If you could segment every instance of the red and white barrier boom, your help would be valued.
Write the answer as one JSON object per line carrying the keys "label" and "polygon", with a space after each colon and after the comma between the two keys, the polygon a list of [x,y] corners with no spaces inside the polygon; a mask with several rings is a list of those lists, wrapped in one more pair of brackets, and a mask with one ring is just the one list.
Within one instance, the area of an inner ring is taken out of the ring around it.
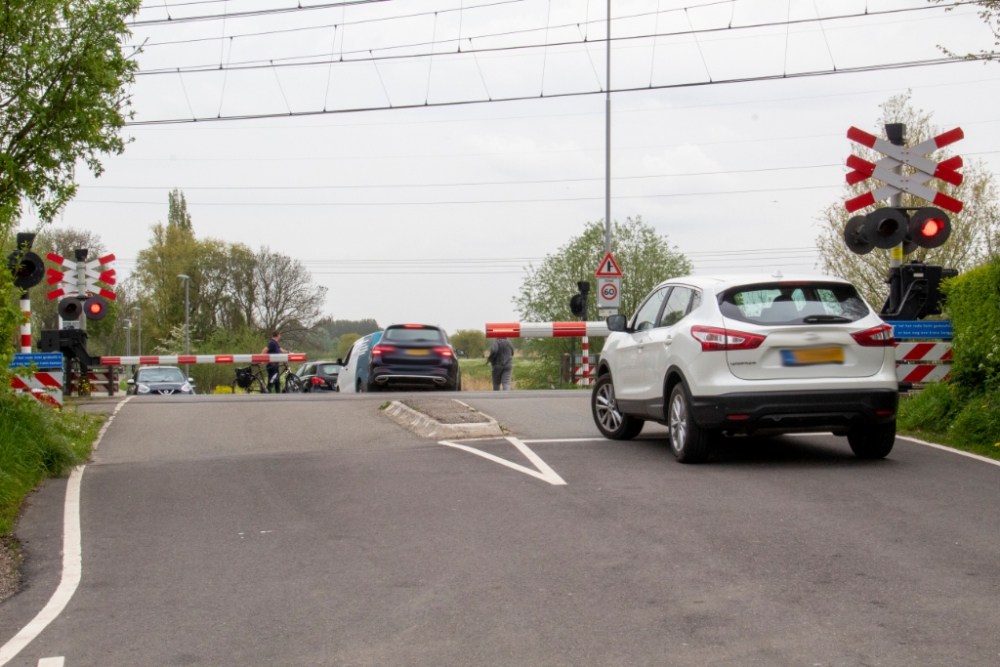
{"label": "red and white barrier boom", "polygon": [[611,333],[605,322],[580,322],[516,323],[486,323],[486,338],[540,338],[563,337],[588,337],[592,336],[605,337]]}
{"label": "red and white barrier boom", "polygon": [[[853,141],[887,156],[874,164],[852,154],[847,160],[847,166],[854,170],[846,175],[847,183],[853,185],[872,177],[886,184],[865,194],[845,202],[846,210],[853,212],[903,192],[919,197],[953,213],[960,213],[964,203],[925,185],[935,178],[956,186],[963,182],[963,175],[954,170],[963,167],[963,160],[959,155],[938,163],[923,156],[965,138],[961,128],[957,128],[910,147],[898,146],[852,126],[846,136]],[[916,170],[913,174],[906,176],[892,172],[894,168],[904,164]]]}
{"label": "red and white barrier boom", "polygon": [[175,355],[104,357],[100,357],[100,366],[155,365],[196,364],[268,363],[305,362],[307,355],[303,353],[291,353],[289,354],[247,354],[225,355]]}

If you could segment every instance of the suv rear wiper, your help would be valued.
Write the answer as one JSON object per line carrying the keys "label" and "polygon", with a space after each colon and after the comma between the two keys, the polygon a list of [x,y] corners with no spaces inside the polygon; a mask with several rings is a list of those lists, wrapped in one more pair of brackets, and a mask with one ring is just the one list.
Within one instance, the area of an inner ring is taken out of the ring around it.
{"label": "suv rear wiper", "polygon": [[850,318],[834,315],[811,315],[803,318],[803,323],[848,323],[854,321]]}

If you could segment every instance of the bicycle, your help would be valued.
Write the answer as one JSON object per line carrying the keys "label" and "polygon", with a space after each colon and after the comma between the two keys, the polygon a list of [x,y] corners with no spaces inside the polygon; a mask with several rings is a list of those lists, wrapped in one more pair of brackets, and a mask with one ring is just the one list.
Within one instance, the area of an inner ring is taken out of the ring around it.
{"label": "bicycle", "polygon": [[267,385],[259,364],[252,364],[251,366],[235,369],[236,377],[231,385],[234,395],[238,389],[245,393],[267,393]]}
{"label": "bicycle", "polygon": [[305,386],[301,378],[290,370],[286,362],[279,365],[284,367],[284,369],[279,371],[279,377],[284,376],[285,382],[281,393],[303,393],[305,389]]}

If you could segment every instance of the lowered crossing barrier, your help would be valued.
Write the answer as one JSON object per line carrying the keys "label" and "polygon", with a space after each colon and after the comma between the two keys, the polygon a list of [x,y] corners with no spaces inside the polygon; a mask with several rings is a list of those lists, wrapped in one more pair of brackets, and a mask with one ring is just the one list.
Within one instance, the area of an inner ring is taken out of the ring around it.
{"label": "lowered crossing barrier", "polygon": [[101,357],[100,366],[156,365],[177,364],[222,364],[245,363],[276,363],[305,362],[307,355],[303,353],[292,353],[288,354],[247,354],[225,355],[172,355],[144,356]]}
{"label": "lowered crossing barrier", "polygon": [[564,337],[607,336],[611,333],[605,322],[563,322],[529,323],[487,323],[486,328],[486,338],[537,338]]}

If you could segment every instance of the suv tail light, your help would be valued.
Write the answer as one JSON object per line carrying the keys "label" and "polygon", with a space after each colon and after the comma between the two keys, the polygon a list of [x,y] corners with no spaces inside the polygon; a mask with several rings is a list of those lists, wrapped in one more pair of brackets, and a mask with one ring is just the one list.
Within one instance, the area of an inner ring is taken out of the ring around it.
{"label": "suv tail light", "polygon": [[453,353],[451,349],[447,347],[436,347],[432,350],[443,357],[452,357]]}
{"label": "suv tail light", "polygon": [[765,339],[765,336],[713,327],[693,326],[690,333],[693,338],[701,343],[703,351],[744,350],[754,349],[760,346]]}
{"label": "suv tail light", "polygon": [[378,356],[385,352],[394,352],[397,348],[387,345],[376,345],[372,350],[371,354],[374,356]]}
{"label": "suv tail light", "polygon": [[863,331],[850,334],[852,337],[860,346],[869,347],[890,347],[895,345],[895,341],[892,327],[887,324],[883,324],[876,327]]}

